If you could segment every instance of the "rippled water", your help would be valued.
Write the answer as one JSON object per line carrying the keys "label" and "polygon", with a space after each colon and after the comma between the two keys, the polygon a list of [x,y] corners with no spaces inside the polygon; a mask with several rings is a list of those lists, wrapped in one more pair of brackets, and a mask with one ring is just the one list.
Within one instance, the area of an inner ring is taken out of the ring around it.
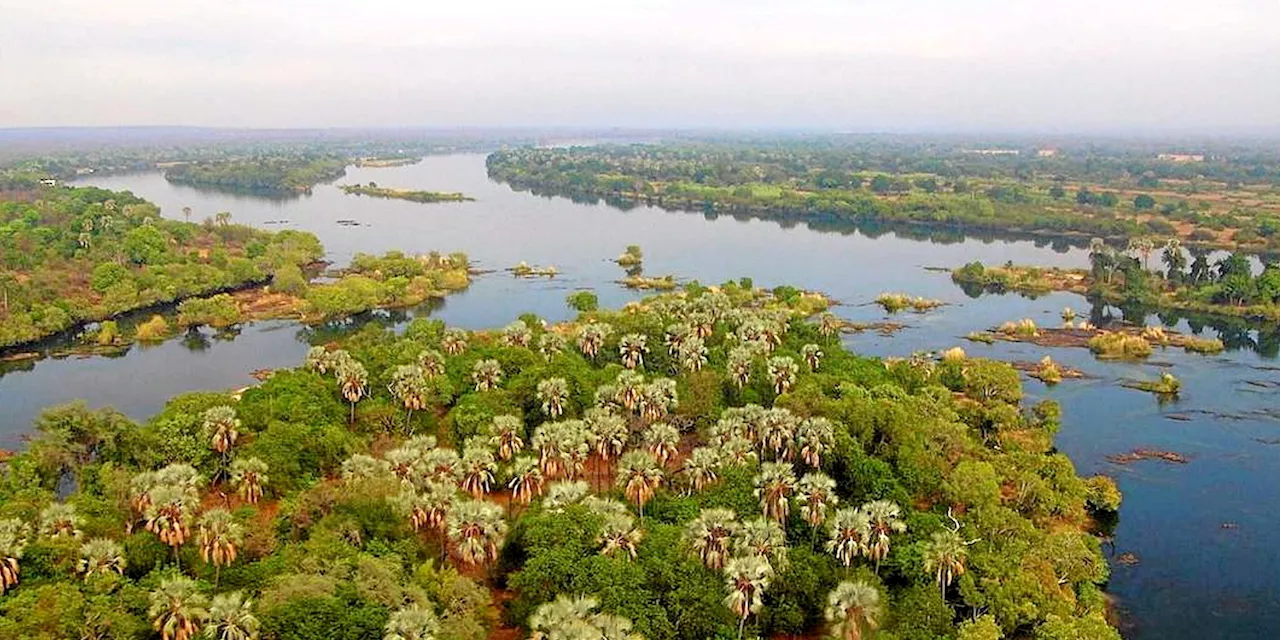
{"label": "rippled water", "polygon": [[[527,310],[553,320],[569,317],[563,296],[579,286],[595,289],[606,306],[636,297],[613,283],[623,272],[609,260],[630,243],[644,247],[646,273],[715,282],[746,276],[765,286],[788,284],[825,291],[845,304],[836,311],[853,320],[883,320],[881,309],[868,304],[880,291],[901,291],[945,300],[950,305],[930,314],[899,316],[909,327],[891,339],[866,333],[847,339],[853,349],[885,356],[963,345],[970,354],[1033,361],[1047,353],[1094,376],[1050,388],[1028,381],[1028,393],[1061,401],[1066,415],[1058,443],[1084,474],[1106,473],[1116,477],[1125,496],[1111,556],[1131,551],[1140,559],[1138,566],[1115,566],[1110,588],[1134,626],[1128,635],[1137,638],[1267,638],[1280,628],[1280,536],[1273,511],[1280,494],[1280,422],[1274,416],[1280,373],[1275,363],[1245,349],[1211,357],[1159,352],[1151,360],[1168,364],[1185,385],[1181,401],[1162,406],[1151,395],[1118,387],[1120,379],[1155,377],[1161,369],[1153,364],[1098,363],[1086,351],[1011,344],[983,345],[964,342],[960,336],[1010,320],[1029,316],[1043,325],[1054,325],[1063,306],[1087,312],[1087,303],[1076,295],[1054,294],[1031,300],[1015,296],[968,298],[944,274],[924,270],[928,266],[954,266],[973,260],[1080,266],[1087,262],[1082,249],[1057,251],[1025,241],[929,242],[886,235],[813,231],[807,228],[638,207],[629,210],[520,193],[487,179],[482,155],[431,156],[415,166],[351,169],[341,183],[376,181],[381,186],[464,192],[478,201],[430,205],[345,195],[332,185],[320,185],[310,195],[282,201],[171,186],[157,172],[92,178],[89,184],[129,190],[162,206],[164,216],[181,218],[183,206],[193,207],[195,220],[226,209],[236,221],[271,229],[294,228],[317,233],[335,263],[344,263],[356,252],[462,250],[483,268],[496,270],[433,309],[416,311],[467,327],[499,327]],[[314,331],[288,321],[248,325],[234,337],[136,347],[121,357],[49,360],[0,376],[0,446],[14,447],[41,407],[83,397],[93,406],[112,405],[141,420],[159,409],[166,398],[187,390],[236,387],[252,383],[251,370],[298,364]],[[1185,466],[1152,461],[1118,467],[1105,457],[1138,447],[1173,450],[1192,458]],[[500,270],[522,261],[561,269],[556,279],[519,280]],[[356,220],[361,226],[340,226],[338,220]]]}

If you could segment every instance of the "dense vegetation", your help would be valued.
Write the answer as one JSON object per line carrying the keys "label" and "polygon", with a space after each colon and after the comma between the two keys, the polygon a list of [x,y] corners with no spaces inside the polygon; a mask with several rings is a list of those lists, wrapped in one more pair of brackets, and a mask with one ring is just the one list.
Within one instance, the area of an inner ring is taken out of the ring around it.
{"label": "dense vegetation", "polygon": [[826,301],[785,286],[769,294],[729,283],[714,290],[695,285],[614,311],[600,311],[578,294],[579,320],[551,328],[529,315],[497,332],[472,333],[417,319],[402,335],[370,325],[340,343],[314,347],[301,369],[281,371],[237,397],[219,393],[184,394],[142,425],[112,411],[72,406],[50,409],[39,421],[29,450],[5,464],[0,484],[0,638],[193,638],[337,639],[478,638],[516,624],[542,638],[723,638],[828,632],[838,637],[896,639],[1119,638],[1104,618],[1107,566],[1091,531],[1094,513],[1115,511],[1121,497],[1106,478],[1081,479],[1052,442],[1059,414],[1052,402],[1022,408],[1018,374],[1006,364],[958,356],[887,363],[849,353],[840,345],[837,317],[810,318]]}
{"label": "dense vegetation", "polygon": [[284,193],[301,192],[306,191],[316,184],[333,180],[345,175],[346,160],[338,157],[285,156],[260,156],[252,158],[213,162],[195,162],[177,165],[166,170],[165,178],[171,182],[188,185],[226,189]]}
{"label": "dense vegetation", "polygon": [[347,194],[362,195],[373,197],[405,200],[422,203],[455,202],[471,201],[475,200],[459,192],[441,192],[412,190],[380,187],[375,183],[371,182],[366,185],[345,185],[340,188]]}
{"label": "dense vegetation", "polygon": [[155,206],[131,195],[92,188],[41,188],[7,195],[0,203],[0,348],[31,341],[66,330],[86,321],[102,320],[129,311],[265,281],[282,270],[297,272],[301,266],[319,259],[324,254],[318,240],[310,234],[292,231],[269,233],[230,223],[226,216],[200,224],[164,220]]}
{"label": "dense vegetation", "polygon": [[848,142],[827,138],[807,141],[762,141],[758,143],[678,144],[562,148],[521,148],[493,153],[488,159],[489,175],[514,187],[543,193],[648,203],[663,207],[743,214],[774,219],[805,221],[816,225],[898,223],[979,231],[1005,231],[1049,237],[1092,237],[1125,238],[1157,234],[1180,238],[1186,243],[1275,251],[1280,248],[1280,159],[1268,154],[1239,154],[1197,162],[1180,162],[1122,152],[1105,153],[1093,148],[1041,157],[1033,149],[1001,155],[955,146],[900,143]]}
{"label": "dense vegetation", "polygon": [[[1215,261],[1210,260],[1208,252],[1201,250],[1184,251],[1177,240],[1171,240],[1161,244],[1145,238],[1133,240],[1123,251],[1097,240],[1091,245],[1089,270],[1047,269],[1031,267],[986,267],[980,263],[972,263],[953,271],[952,279],[972,293],[1014,291],[1036,293],[1058,290],[1072,291],[1115,304],[1235,315],[1257,320],[1280,321],[1280,263],[1266,261],[1256,274],[1248,256],[1238,253],[1228,254]],[[1152,258],[1158,255],[1164,269],[1151,267]]]}

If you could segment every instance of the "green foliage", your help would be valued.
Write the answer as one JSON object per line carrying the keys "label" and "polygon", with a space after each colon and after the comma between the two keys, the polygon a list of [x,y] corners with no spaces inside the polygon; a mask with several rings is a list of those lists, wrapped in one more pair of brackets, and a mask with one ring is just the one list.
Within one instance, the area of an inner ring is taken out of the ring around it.
{"label": "green foliage", "polygon": [[598,308],[598,297],[594,291],[586,290],[580,290],[570,294],[566,298],[566,303],[575,310],[582,313],[594,311]]}

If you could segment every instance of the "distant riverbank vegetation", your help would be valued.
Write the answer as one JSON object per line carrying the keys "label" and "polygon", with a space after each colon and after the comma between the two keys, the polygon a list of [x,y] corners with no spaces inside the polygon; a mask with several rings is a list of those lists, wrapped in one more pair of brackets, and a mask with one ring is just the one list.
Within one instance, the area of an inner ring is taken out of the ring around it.
{"label": "distant riverbank vegetation", "polygon": [[[945,358],[884,361],[847,352],[823,297],[786,286],[767,292],[741,283],[698,285],[551,325],[528,313],[499,331],[468,331],[421,318],[399,331],[371,324],[312,350],[298,368],[275,371],[254,387],[234,393],[190,393],[173,398],[159,414],[139,424],[114,410],[71,405],[49,409],[38,419],[28,449],[9,460],[0,476],[0,636],[184,640],[205,637],[273,640],[551,638],[649,639],[814,637],[977,640],[1008,638],[1119,640],[1106,618],[1108,569],[1098,535],[1122,502],[1114,481],[1082,477],[1053,443],[1061,412],[1054,402],[1025,403],[1015,368],[952,350]],[[407,277],[419,268],[395,256],[362,261],[389,277]]]}
{"label": "distant riverbank vegetation", "polygon": [[252,158],[209,162],[195,162],[173,166],[165,170],[165,178],[172,183],[201,187],[237,190],[282,193],[295,193],[308,191],[315,184],[331,181],[345,175],[346,159],[334,157],[281,156],[261,156]]}
{"label": "distant riverbank vegetation", "polygon": [[382,187],[373,182],[363,185],[344,185],[340,187],[344,193],[351,195],[360,195],[381,198],[398,199],[421,203],[458,202],[474,201],[474,199],[461,193],[448,192],[421,191]]}
{"label": "distant riverbank vegetation", "polygon": [[488,158],[489,175],[514,187],[542,193],[646,203],[665,208],[752,215],[762,218],[830,225],[836,220],[856,224],[886,222],[1064,238],[1106,237],[1120,240],[1155,234],[1178,238],[1186,244],[1246,249],[1253,252],[1280,251],[1280,159],[1263,154],[1228,156],[1190,163],[1129,150],[1039,154],[1035,148],[1015,153],[988,153],[942,144],[932,146],[890,141],[842,142],[838,137],[827,139],[554,148],[524,148],[499,151]]}
{"label": "distant riverbank vegetation", "polygon": [[126,312],[265,283],[282,271],[296,272],[324,256],[320,242],[311,234],[294,231],[270,233],[231,223],[228,215],[199,224],[162,219],[156,206],[126,193],[90,188],[44,188],[0,200],[0,349],[58,334],[83,323],[108,319]]}

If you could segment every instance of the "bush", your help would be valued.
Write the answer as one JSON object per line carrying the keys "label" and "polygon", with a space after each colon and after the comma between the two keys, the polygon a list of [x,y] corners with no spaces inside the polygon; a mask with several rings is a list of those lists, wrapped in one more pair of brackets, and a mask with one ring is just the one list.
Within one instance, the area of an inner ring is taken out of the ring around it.
{"label": "bush", "polygon": [[1144,338],[1140,336],[1121,333],[1112,333],[1108,332],[1095,336],[1089,340],[1088,347],[1094,353],[1104,357],[1121,358],[1144,358],[1150,356],[1152,352],[1151,344]]}
{"label": "bush", "polygon": [[169,335],[169,324],[161,315],[155,315],[147,321],[139,325],[136,329],[136,339],[142,342],[155,342],[164,340]]}
{"label": "bush", "polygon": [[597,310],[598,306],[598,298],[597,294],[589,290],[582,290],[569,294],[566,298],[566,302],[570,307],[579,312],[589,312]]}
{"label": "bush", "polygon": [[224,328],[240,323],[242,319],[239,307],[235,299],[227,294],[221,294],[206,298],[195,298],[186,300],[178,305],[178,325],[183,328],[201,325],[206,325],[216,328]]}

